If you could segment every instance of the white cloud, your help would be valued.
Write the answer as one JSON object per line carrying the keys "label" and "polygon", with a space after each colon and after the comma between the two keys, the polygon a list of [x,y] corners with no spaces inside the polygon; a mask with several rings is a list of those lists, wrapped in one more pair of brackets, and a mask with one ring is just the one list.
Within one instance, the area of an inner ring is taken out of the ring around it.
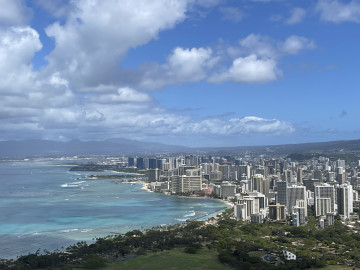
{"label": "white cloud", "polygon": [[207,119],[191,125],[187,127],[190,132],[204,134],[238,135],[259,133],[266,134],[270,133],[273,134],[278,134],[291,133],[295,131],[295,130],[291,124],[287,122],[274,119],[268,119],[257,117],[251,116],[241,118],[233,118],[228,120],[214,119]]}
{"label": "white cloud", "polygon": [[185,49],[178,47],[173,51],[173,54],[169,56],[168,61],[168,65],[169,69],[168,72],[170,76],[176,76],[178,81],[197,81],[203,79],[206,75],[204,69],[212,66],[216,63],[212,61],[212,50],[208,48],[199,48]]}
{"label": "white cloud", "polygon": [[222,15],[224,20],[227,20],[236,23],[240,21],[244,18],[244,14],[239,8],[231,7],[220,7],[219,10]]}
{"label": "white cloud", "polygon": [[[137,78],[141,78],[139,85],[150,88],[157,88],[167,84],[201,81],[209,78],[209,74],[218,68],[216,64],[221,60],[218,53],[208,47],[188,48],[176,47],[163,64],[150,64],[153,68],[142,74],[140,69],[124,74],[119,67],[119,63],[129,50],[155,39],[160,31],[171,28],[186,18],[187,1],[123,1],[120,6],[118,1],[74,1],[66,16],[64,12],[56,13],[55,9],[53,16],[64,16],[64,22],[51,24],[45,32],[55,40],[55,48],[47,58],[49,65],[38,72],[32,68],[32,57],[43,48],[38,33],[30,27],[21,25],[27,21],[21,8],[8,23],[20,25],[16,27],[0,28],[0,139],[9,138],[24,138],[24,133],[34,137],[53,138],[72,138],[103,139],[109,137],[121,136],[130,138],[139,134],[146,136],[169,134],[182,135],[185,130],[189,134],[212,134],[223,135],[261,133],[291,133],[291,125],[276,119],[250,118],[235,118],[228,120],[211,119],[200,121],[192,120],[190,116],[177,114],[157,106],[152,96],[136,89],[134,79],[131,87],[127,87],[125,75],[129,74]],[[247,83],[266,82],[276,79],[281,73],[277,68],[273,51],[266,49],[265,39],[253,37],[239,45],[243,55],[233,58],[231,68],[217,76],[217,82],[228,80]],[[23,2],[15,0],[12,2],[18,9]],[[258,46],[255,54],[251,52],[250,46],[254,49],[257,41]],[[41,4],[46,8],[46,2],[39,0],[37,4]],[[48,10],[54,7],[49,3]],[[61,3],[57,1],[51,4]]]}
{"label": "white cloud", "polygon": [[319,0],[315,6],[316,11],[320,13],[321,20],[326,21],[337,23],[344,22],[355,22],[360,23],[360,1],[354,0],[347,3],[343,3],[337,0]]}
{"label": "white cloud", "polygon": [[171,55],[167,58],[167,62],[161,66],[154,64],[150,67],[149,65],[142,67],[144,71],[144,75],[141,81],[140,86],[144,88],[155,89],[167,84],[173,84],[198,81],[203,80],[207,75],[207,71],[215,65],[218,59],[212,56],[212,50],[209,48],[196,48],[186,49],[178,47],[173,50]]}
{"label": "white cloud", "polygon": [[307,49],[311,50],[312,49],[316,48],[315,42],[304,37],[293,35],[289,37],[288,37],[282,45],[282,50],[284,53],[293,54],[297,54],[299,51]]}
{"label": "white cloud", "polygon": [[306,15],[306,10],[302,8],[297,7],[291,10],[291,15],[286,21],[287,24],[296,24],[302,22]]}
{"label": "white cloud", "polygon": [[33,29],[29,27],[11,27],[6,29],[0,29],[0,93],[13,93],[20,92],[34,83],[34,76],[32,69],[31,60],[35,53],[43,47],[40,42],[38,33]]}
{"label": "white cloud", "polygon": [[148,102],[152,101],[152,99],[149,95],[135,90],[128,87],[123,87],[125,88],[119,88],[115,93],[107,94],[102,94],[96,95],[91,98],[93,102],[103,103],[107,104],[112,103],[119,103],[140,102]]}
{"label": "white cloud", "polygon": [[289,37],[284,41],[276,41],[266,36],[254,34],[251,34],[240,40],[237,47],[228,47],[226,51],[231,58],[233,58],[232,65],[221,72],[214,72],[213,76],[208,77],[208,81],[218,83],[220,82],[231,81],[239,83],[266,83],[276,80],[282,76],[282,71],[277,67],[279,59],[288,54],[296,54],[303,50],[307,50],[314,49],[316,46],[315,42],[304,37],[294,35]]}
{"label": "white cloud", "polygon": [[259,59],[255,54],[245,57],[240,57],[234,60],[232,66],[226,71],[222,73],[210,77],[209,82],[215,82],[232,81],[240,83],[264,83],[276,80],[281,75],[281,71],[277,68],[277,64],[275,60],[271,59]]}
{"label": "white cloud", "polygon": [[118,63],[125,56],[129,49],[145,44],[151,40],[156,39],[160,31],[172,28],[178,23],[185,19],[186,15],[187,1],[176,0],[172,1],[163,0],[157,1],[148,1],[144,0],[134,1],[128,0],[120,1],[106,1],[95,0],[91,1],[81,1],[73,2],[76,6],[68,16],[65,24],[55,23],[46,28],[47,35],[54,38],[56,46],[48,57],[49,65],[47,69],[50,72],[58,71],[79,89],[86,87],[95,87],[102,84],[106,86],[110,82],[122,82],[123,78]]}
{"label": "white cloud", "polygon": [[262,35],[253,34],[249,34],[246,38],[240,40],[239,43],[241,52],[247,54],[255,54],[262,57],[273,58],[277,58],[278,54],[274,45],[274,41],[267,37]]}
{"label": "white cloud", "polygon": [[15,25],[19,26],[21,25],[22,26],[26,24],[30,19],[32,14],[30,9],[26,7],[23,0],[0,0],[0,25],[15,26]]}

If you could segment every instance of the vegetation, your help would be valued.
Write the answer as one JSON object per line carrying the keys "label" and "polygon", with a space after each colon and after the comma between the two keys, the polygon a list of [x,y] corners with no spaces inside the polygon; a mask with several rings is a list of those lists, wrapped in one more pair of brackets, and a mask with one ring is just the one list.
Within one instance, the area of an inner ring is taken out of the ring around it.
{"label": "vegetation", "polygon": [[[221,264],[238,269],[295,269],[318,268],[331,265],[350,265],[354,267],[360,267],[360,235],[349,230],[338,220],[331,226],[324,229],[317,228],[312,221],[308,226],[294,227],[282,224],[272,223],[256,224],[237,221],[232,217],[232,208],[223,212],[213,224],[193,220],[185,225],[177,225],[166,227],[157,227],[143,231],[134,230],[122,235],[115,235],[97,239],[95,243],[91,244],[81,242],[69,247],[63,252],[50,252],[30,254],[20,257],[15,261],[0,261],[0,269],[47,269],[51,268],[64,269],[78,268],[119,269],[146,269],[139,266],[144,263],[148,269],[176,269],[193,266],[193,269],[200,269],[195,265],[202,265],[208,260],[210,264],[208,269],[218,269]],[[283,249],[296,254],[298,260],[286,261],[282,255]],[[265,262],[263,254],[268,254],[272,259],[271,263]],[[136,259],[126,260],[135,256]]]}

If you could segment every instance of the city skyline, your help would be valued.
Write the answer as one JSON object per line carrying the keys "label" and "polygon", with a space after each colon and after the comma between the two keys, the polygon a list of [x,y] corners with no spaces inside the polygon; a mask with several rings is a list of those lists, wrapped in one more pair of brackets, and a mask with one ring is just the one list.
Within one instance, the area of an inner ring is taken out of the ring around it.
{"label": "city skyline", "polygon": [[360,135],[358,101],[360,97],[358,71],[360,38],[357,33],[360,21],[360,1],[330,0],[305,1],[259,0],[227,1],[223,0],[126,1],[45,1],[2,0],[0,16],[0,140],[43,139],[65,141],[73,139],[88,140],[102,140],[119,137],[144,141],[162,142],[167,144],[191,146],[221,146],[282,144],[359,139]]}

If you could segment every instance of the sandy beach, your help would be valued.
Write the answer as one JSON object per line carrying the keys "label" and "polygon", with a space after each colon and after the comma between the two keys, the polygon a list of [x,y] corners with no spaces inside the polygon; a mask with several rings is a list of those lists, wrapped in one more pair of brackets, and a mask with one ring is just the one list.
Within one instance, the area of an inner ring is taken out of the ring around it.
{"label": "sandy beach", "polygon": [[140,189],[145,190],[148,192],[155,192],[153,191],[148,188],[148,183],[143,181],[139,181],[136,183],[138,183],[142,184],[142,188]]}
{"label": "sandy beach", "polygon": [[[215,200],[226,204],[228,209],[234,207],[234,203],[224,200],[217,198],[208,197],[204,196],[205,197],[194,196],[190,196],[176,195],[176,196],[185,198],[198,199]],[[136,183],[140,183],[142,184],[142,188],[140,188],[149,192],[155,192],[148,188],[148,184],[150,184],[143,181],[139,181]],[[170,193],[167,193],[161,192],[165,195],[170,195]]]}

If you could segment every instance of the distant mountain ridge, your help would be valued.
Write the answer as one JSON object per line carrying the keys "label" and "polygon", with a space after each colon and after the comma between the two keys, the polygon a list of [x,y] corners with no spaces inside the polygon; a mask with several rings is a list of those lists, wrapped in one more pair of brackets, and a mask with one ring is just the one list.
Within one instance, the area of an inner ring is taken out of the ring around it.
{"label": "distant mountain ridge", "polygon": [[224,155],[231,155],[251,153],[255,155],[262,154],[280,156],[285,156],[294,153],[352,153],[358,156],[360,155],[360,140],[348,140],[312,143],[291,144],[277,145],[249,146],[219,147],[190,147],[164,144],[155,142],[146,142],[120,138],[115,138],[102,141],[88,141],[72,140],[67,142],[63,142],[44,140],[1,141],[0,142],[0,157],[24,158],[27,157],[52,157],[82,155],[80,156],[91,155],[149,155],[178,153]]}
{"label": "distant mountain ridge", "polygon": [[352,153],[356,155],[360,155],[360,139],[358,140],[344,140],[324,142],[317,142],[307,143],[293,144],[273,145],[251,146],[224,147],[202,148],[198,148],[199,151],[204,151],[208,153],[217,154],[226,154],[243,153],[250,152],[253,154],[284,155],[288,155],[292,153]]}

